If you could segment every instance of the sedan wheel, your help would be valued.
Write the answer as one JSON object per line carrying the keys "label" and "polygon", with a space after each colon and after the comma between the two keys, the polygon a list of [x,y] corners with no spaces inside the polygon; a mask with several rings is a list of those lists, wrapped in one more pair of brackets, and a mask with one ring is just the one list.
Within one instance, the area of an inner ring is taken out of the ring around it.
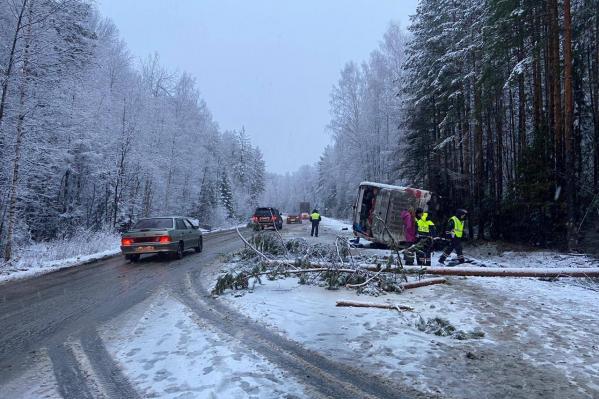
{"label": "sedan wheel", "polygon": [[195,247],[195,251],[198,253],[202,252],[203,248],[203,240],[201,237],[198,241],[198,245],[199,246]]}
{"label": "sedan wheel", "polygon": [[175,259],[182,259],[184,255],[184,250],[183,243],[180,243],[175,254]]}

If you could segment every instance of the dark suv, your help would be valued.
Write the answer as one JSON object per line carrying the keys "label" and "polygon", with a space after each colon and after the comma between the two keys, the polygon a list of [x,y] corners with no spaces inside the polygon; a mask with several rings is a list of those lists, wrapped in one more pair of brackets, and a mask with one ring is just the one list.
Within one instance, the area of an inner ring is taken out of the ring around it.
{"label": "dark suv", "polygon": [[278,209],[270,207],[258,207],[255,211],[252,217],[252,223],[255,230],[263,229],[266,227],[273,227],[280,231],[283,227],[283,219]]}

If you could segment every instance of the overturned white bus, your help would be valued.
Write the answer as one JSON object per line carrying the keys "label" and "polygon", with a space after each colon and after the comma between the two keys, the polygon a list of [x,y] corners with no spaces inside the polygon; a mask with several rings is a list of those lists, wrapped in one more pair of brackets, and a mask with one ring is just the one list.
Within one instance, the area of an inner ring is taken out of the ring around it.
{"label": "overturned white bus", "polygon": [[352,222],[354,235],[372,242],[386,246],[406,244],[405,228],[402,213],[413,211],[418,208],[422,208],[425,212],[434,207],[435,195],[431,191],[371,182],[362,182],[359,186],[358,194],[354,208],[354,213]]}

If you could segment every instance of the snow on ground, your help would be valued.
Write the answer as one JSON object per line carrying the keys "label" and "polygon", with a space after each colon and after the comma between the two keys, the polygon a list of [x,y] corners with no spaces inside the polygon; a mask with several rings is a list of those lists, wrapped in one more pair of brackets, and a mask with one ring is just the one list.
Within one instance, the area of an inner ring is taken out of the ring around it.
{"label": "snow on ground", "polygon": [[16,378],[0,385],[0,398],[25,398],[56,399],[61,398],[53,371],[52,364],[46,350],[42,349],[37,352],[36,357],[35,366]]}
{"label": "snow on ground", "polygon": [[[587,287],[575,286],[576,279],[561,279],[554,283],[531,278],[449,278],[449,284],[418,288],[399,294],[388,294],[381,297],[359,296],[353,290],[343,289],[330,291],[320,287],[299,285],[296,278],[268,281],[242,296],[225,295],[221,298],[251,317],[270,325],[291,338],[336,360],[361,367],[372,373],[382,374],[425,391],[460,398],[526,398],[533,397],[556,398],[599,398],[599,322],[597,289],[598,283],[589,282]],[[489,246],[465,249],[483,260],[510,267],[582,267],[596,265],[594,258],[543,251],[498,251]],[[448,320],[457,330],[483,332],[485,336],[479,339],[457,340],[420,331],[417,327],[421,316],[424,321],[438,317]],[[416,311],[399,313],[395,311],[367,308],[337,308],[334,302],[344,299],[372,302],[387,302],[412,306]],[[343,222],[324,221],[319,239],[308,237],[309,242],[330,241],[340,234],[352,234],[341,230]],[[287,237],[306,236],[306,226],[284,232]],[[384,251],[376,250],[379,255],[385,255]]]}
{"label": "snow on ground", "polygon": [[483,261],[486,266],[493,267],[514,267],[537,268],[560,268],[583,267],[599,267],[599,260],[594,257],[581,254],[564,254],[547,250],[519,251],[507,246],[503,249],[501,245],[486,244],[470,246],[465,248],[465,253],[467,257]]}
{"label": "snow on ground", "polygon": [[343,289],[336,291],[327,290],[321,287],[299,285],[295,278],[269,281],[242,297],[226,296],[229,301],[243,313],[272,325],[282,333],[314,350],[334,359],[355,365],[356,357],[360,359],[358,365],[376,373],[386,375],[392,378],[399,377],[398,371],[404,373],[402,379],[408,378],[411,385],[418,389],[427,388],[420,374],[424,358],[419,348],[427,348],[428,352],[441,354],[443,345],[461,345],[460,341],[420,332],[415,326],[420,316],[426,319],[443,313],[455,327],[469,331],[476,327],[474,315],[465,309],[456,310],[450,314],[444,314],[445,307],[431,309],[429,300],[439,295],[439,287],[425,288],[427,295],[420,298],[385,298],[395,304],[407,304],[415,308],[415,312],[400,314],[396,311],[335,307],[336,300],[376,301],[383,303],[384,299],[359,296],[353,291]]}
{"label": "snow on ground", "polygon": [[347,229],[348,231],[352,231],[352,226],[350,222],[348,221],[343,221],[327,217],[322,217],[321,226],[322,227],[332,230],[341,231],[345,231],[342,229]]}
{"label": "snow on ground", "polygon": [[77,266],[120,253],[120,235],[112,232],[84,232],[71,238],[46,242],[35,243],[26,247],[17,249],[13,259],[9,262],[0,261],[0,283],[13,280],[28,278],[69,267]]}
{"label": "snow on ground", "polygon": [[108,328],[101,334],[113,358],[119,362],[124,373],[143,398],[255,398],[308,397],[303,391],[303,387],[268,361],[229,337],[222,337],[202,321],[194,317],[192,312],[173,297],[162,293],[143,305],[143,310],[131,312],[120,318],[123,323],[118,327]]}

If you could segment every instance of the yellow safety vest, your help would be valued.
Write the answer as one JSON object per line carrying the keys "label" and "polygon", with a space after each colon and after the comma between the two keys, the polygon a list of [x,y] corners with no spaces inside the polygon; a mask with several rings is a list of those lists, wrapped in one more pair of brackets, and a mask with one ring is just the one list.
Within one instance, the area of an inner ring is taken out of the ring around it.
{"label": "yellow safety vest", "polygon": [[426,234],[430,233],[430,226],[434,226],[433,222],[429,220],[427,220],[428,214],[427,212],[423,213],[421,218],[416,220],[418,229],[418,233],[426,233]]}
{"label": "yellow safety vest", "polygon": [[320,218],[320,214],[316,212],[314,213],[312,213],[311,216],[311,220],[318,220]]}
{"label": "yellow safety vest", "polygon": [[455,234],[455,237],[460,238],[463,236],[464,223],[457,217],[453,215],[450,219],[454,224],[454,228],[453,230]]}

